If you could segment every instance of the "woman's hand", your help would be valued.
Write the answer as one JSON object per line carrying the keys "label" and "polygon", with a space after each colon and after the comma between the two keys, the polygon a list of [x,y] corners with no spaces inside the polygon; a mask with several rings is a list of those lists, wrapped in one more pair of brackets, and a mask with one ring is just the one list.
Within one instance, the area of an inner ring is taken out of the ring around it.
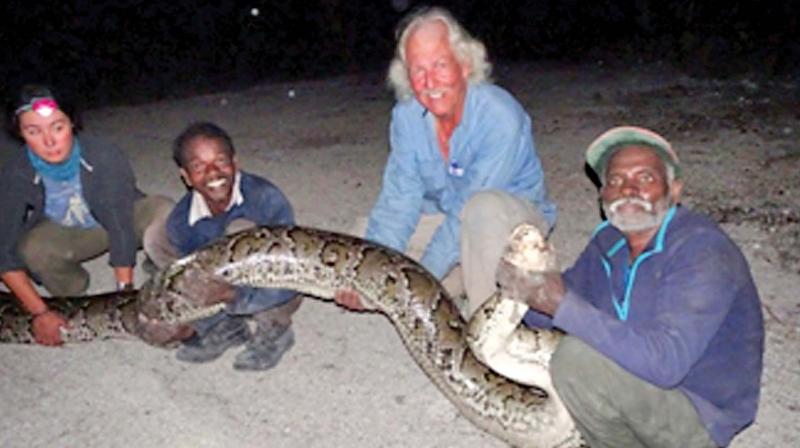
{"label": "woman's hand", "polygon": [[34,316],[32,322],[32,326],[34,337],[39,344],[50,346],[62,345],[61,333],[60,328],[67,328],[67,324],[64,318],[57,312],[51,310],[47,310]]}
{"label": "woman's hand", "polygon": [[32,315],[32,329],[34,338],[38,344],[51,346],[60,345],[62,342],[60,328],[68,328],[66,320],[58,313],[49,309],[47,305],[36,290],[26,270],[13,270],[0,273],[0,278],[16,297],[19,301],[21,306]]}

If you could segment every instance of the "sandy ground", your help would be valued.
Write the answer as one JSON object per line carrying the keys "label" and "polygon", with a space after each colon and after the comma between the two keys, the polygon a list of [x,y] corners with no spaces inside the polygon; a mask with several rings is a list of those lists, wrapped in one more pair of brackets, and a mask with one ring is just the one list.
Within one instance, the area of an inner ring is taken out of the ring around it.
{"label": "sandy ground", "polygon": [[[8,344],[0,347],[0,447],[257,447],[399,447],[504,446],[472,425],[438,391],[408,355],[389,321],[380,315],[348,313],[329,303],[308,299],[296,316],[296,346],[274,371],[242,374],[231,369],[233,351],[207,365],[188,365],[175,360],[172,353],[132,341],[100,341],[56,349]],[[561,209],[555,237],[565,266],[573,261],[597,223],[596,191],[582,169],[583,150],[593,137],[612,125],[637,124],[653,127],[673,141],[686,164],[688,186],[685,204],[715,213],[749,258],[764,304],[767,339],[761,405],[756,423],[733,442],[733,447],[777,447],[793,445],[800,437],[800,353],[798,235],[799,149],[798,83],[742,79],[721,81],[690,79],[658,65],[620,71],[599,64],[590,66],[520,65],[496,69],[496,80],[515,94],[535,118],[536,141],[551,192]],[[111,138],[131,156],[142,190],[178,198],[183,189],[169,156],[174,136],[191,120],[214,120],[232,133],[243,167],[272,179],[294,203],[299,224],[346,232],[358,216],[365,215],[376,197],[387,152],[387,126],[393,99],[377,75],[316,81],[263,85],[241,92],[228,92],[137,106],[92,110],[85,116],[88,131]],[[112,283],[105,259],[94,260],[92,292],[109,289]]]}

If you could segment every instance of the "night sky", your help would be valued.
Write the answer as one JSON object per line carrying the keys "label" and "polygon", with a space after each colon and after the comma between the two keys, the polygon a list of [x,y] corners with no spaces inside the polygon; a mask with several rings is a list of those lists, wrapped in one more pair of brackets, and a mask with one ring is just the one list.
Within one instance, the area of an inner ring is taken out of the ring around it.
{"label": "night sky", "polygon": [[178,0],[159,2],[134,0],[45,2],[10,0],[0,5],[0,37],[4,43],[0,68],[4,98],[22,82],[45,82],[82,101],[85,106],[139,102],[242,87],[264,80],[324,77],[346,73],[383,72],[393,54],[395,25],[404,14],[423,4],[447,6],[472,34],[485,42],[494,63],[518,61],[558,61],[577,63],[599,61],[623,65],[661,61],[669,63],[694,76],[726,77],[741,74],[778,78],[797,75],[800,70],[800,36],[798,32],[798,2],[623,0],[616,1],[544,0],[537,1],[493,0],[423,2],[392,0],[221,1],[218,5]]}

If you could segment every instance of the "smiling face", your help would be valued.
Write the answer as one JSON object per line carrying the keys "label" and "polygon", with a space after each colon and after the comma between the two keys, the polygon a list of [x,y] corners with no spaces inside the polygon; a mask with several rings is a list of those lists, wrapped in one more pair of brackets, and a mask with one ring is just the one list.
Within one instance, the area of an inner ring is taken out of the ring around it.
{"label": "smiling face", "polygon": [[451,47],[446,26],[441,20],[421,24],[409,34],[405,47],[406,63],[412,90],[418,101],[439,120],[458,123],[463,112],[470,68],[458,60]]}
{"label": "smiling face", "polygon": [[603,209],[611,224],[624,233],[648,231],[655,232],[662,222],[669,208],[679,201],[682,188],[681,182],[677,180],[669,182],[664,162],[653,149],[645,146],[629,146],[619,150],[611,156],[607,166],[604,183],[601,192]]}
{"label": "smiling face", "polygon": [[235,177],[237,170],[236,159],[226,148],[222,140],[199,136],[187,141],[184,153],[183,162],[180,172],[186,184],[198,192],[205,200],[212,214],[216,215],[224,212],[230,202],[232,196]]}
{"label": "smiling face", "polygon": [[69,158],[73,144],[73,126],[69,117],[60,108],[43,113],[31,110],[20,113],[18,117],[20,135],[35,154],[45,161],[52,164],[60,164]]}

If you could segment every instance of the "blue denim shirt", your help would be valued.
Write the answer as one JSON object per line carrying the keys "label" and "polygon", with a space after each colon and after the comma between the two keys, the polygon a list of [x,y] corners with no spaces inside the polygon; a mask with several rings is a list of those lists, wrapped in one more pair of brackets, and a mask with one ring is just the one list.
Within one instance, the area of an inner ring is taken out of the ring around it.
{"label": "blue denim shirt", "polygon": [[[241,171],[241,192],[244,200],[241,204],[233,206],[223,214],[204,218],[190,226],[188,217],[191,205],[192,195],[189,191],[178,203],[172,211],[167,221],[167,235],[171,243],[183,257],[209,244],[224,235],[229,224],[236,219],[245,219],[260,225],[294,225],[293,210],[287,198],[275,185],[263,178]],[[294,291],[282,289],[258,288],[239,286],[237,290],[237,300],[227,308],[230,314],[251,314],[286,302],[296,295]]]}
{"label": "blue denim shirt", "polygon": [[556,208],[548,195],[540,162],[535,150],[530,119],[523,107],[504,89],[490,84],[481,84],[468,87],[462,119],[450,138],[449,160],[443,160],[437,142],[433,116],[415,99],[400,102],[393,108],[390,135],[391,152],[384,172],[382,189],[370,215],[366,238],[403,252],[423,213],[443,213],[446,220],[435,232],[423,255],[422,264],[438,278],[442,278],[460,260],[460,213],[465,203],[476,192],[493,189],[502,190],[532,202],[552,227],[556,219]]}
{"label": "blue denim shirt", "polygon": [[[538,327],[555,326],[579,338],[638,377],[664,389],[677,388],[688,396],[714,441],[721,446],[727,446],[735,434],[754,421],[759,400],[764,342],[764,331],[760,300],[747,263],[739,248],[710,219],[677,206],[645,250],[632,264],[629,260],[628,247],[622,234],[606,222],[599,226],[591,242],[572,267],[563,274],[567,292],[552,320],[531,310],[524,319],[528,325]],[[614,296],[621,303],[624,299],[628,289],[629,310],[624,320],[613,301]]]}

